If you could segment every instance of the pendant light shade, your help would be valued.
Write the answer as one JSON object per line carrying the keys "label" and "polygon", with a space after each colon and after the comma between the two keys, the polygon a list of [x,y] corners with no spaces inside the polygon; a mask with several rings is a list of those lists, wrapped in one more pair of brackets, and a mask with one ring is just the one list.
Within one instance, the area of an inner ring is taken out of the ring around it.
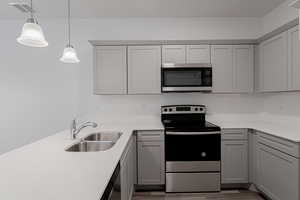
{"label": "pendant light shade", "polygon": [[77,56],[76,50],[71,45],[67,45],[64,50],[63,53],[62,58],[61,56],[60,61],[62,61],[62,62],[71,64],[74,63],[79,63],[80,61]]}
{"label": "pendant light shade", "polygon": [[71,44],[71,34],[70,17],[70,0],[68,0],[68,43],[65,48],[63,52],[63,54],[61,58],[60,59],[62,62],[70,64],[79,63],[80,61],[77,56],[76,50],[75,49]]}
{"label": "pendant light shade", "polygon": [[20,36],[17,39],[18,42],[23,45],[33,47],[44,47],[48,46],[48,42],[45,39],[42,28],[39,25],[34,19],[35,18],[29,18],[25,24],[23,26],[22,32]]}
{"label": "pendant light shade", "polygon": [[[21,34],[17,39],[17,42],[23,45],[31,47],[44,47],[48,46],[48,43],[45,38],[44,35],[43,31],[41,27],[36,20],[33,15],[34,10],[33,9],[33,5],[32,0],[30,0],[30,6],[26,7],[25,11],[30,13],[30,18],[28,18],[26,22],[23,26]],[[15,6],[18,8],[21,6]],[[24,8],[20,10],[23,10],[24,12]]]}

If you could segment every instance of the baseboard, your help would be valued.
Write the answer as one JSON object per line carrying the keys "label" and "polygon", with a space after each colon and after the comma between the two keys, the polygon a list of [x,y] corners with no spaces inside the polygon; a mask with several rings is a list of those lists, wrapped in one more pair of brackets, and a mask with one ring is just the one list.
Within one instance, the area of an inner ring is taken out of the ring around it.
{"label": "baseboard", "polygon": [[135,191],[164,191],[165,189],[165,185],[135,185]]}
{"label": "baseboard", "polygon": [[249,183],[236,183],[238,184],[234,183],[236,184],[221,184],[221,188],[222,190],[231,189],[249,189],[250,185]]}

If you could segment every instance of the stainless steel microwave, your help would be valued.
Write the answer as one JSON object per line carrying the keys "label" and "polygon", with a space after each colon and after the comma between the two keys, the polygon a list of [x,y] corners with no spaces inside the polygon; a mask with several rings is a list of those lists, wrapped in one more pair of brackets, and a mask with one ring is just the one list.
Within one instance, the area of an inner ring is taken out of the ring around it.
{"label": "stainless steel microwave", "polygon": [[161,69],[161,88],[162,92],[210,92],[212,89],[212,65],[209,63],[182,64],[164,63]]}

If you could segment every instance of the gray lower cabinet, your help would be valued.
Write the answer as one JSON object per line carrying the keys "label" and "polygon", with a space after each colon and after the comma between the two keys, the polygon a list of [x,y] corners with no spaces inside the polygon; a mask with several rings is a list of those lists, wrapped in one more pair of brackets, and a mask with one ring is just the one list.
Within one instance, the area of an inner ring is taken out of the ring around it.
{"label": "gray lower cabinet", "polygon": [[255,130],[249,130],[250,134],[249,135],[249,139],[248,143],[249,149],[248,147],[249,153],[249,183],[256,185],[257,183],[258,174],[257,176],[258,170],[258,164],[257,160],[258,148],[258,136]]}
{"label": "gray lower cabinet", "polygon": [[123,154],[121,160],[121,199],[124,200],[130,200],[132,197],[134,190],[134,186],[136,178],[135,165],[136,165],[135,160],[136,151],[135,140],[135,136],[132,136],[129,141],[124,153]]}
{"label": "gray lower cabinet", "polygon": [[247,129],[227,129],[223,130],[222,129],[221,154],[221,183],[224,184],[230,184],[247,183],[249,182],[248,177],[248,146],[247,133]]}
{"label": "gray lower cabinet", "polygon": [[138,161],[137,159],[138,165],[138,185],[161,185],[165,183],[165,172],[164,149],[164,136],[163,131],[137,131],[137,151],[138,149],[137,155]]}
{"label": "gray lower cabinet", "polygon": [[[300,186],[299,182],[300,178],[299,173],[299,148],[298,144],[288,141],[272,136],[262,133],[258,133],[257,156],[257,178],[256,185],[258,189],[264,193],[273,200],[300,200],[299,190]],[[290,155],[294,153],[294,156]]]}
{"label": "gray lower cabinet", "polygon": [[257,187],[273,200],[299,200],[299,160],[293,157],[267,146],[263,144],[259,144],[258,148],[258,167],[259,165],[258,174],[258,180]]}

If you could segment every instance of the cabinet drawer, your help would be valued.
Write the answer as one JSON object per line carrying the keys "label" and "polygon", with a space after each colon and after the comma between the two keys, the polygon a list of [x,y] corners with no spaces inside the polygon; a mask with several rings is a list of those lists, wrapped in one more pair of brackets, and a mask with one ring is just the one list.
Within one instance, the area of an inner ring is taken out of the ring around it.
{"label": "cabinet drawer", "polygon": [[161,130],[149,130],[145,131],[137,131],[137,137],[138,141],[161,141],[163,140],[164,132]]}
{"label": "cabinet drawer", "polygon": [[222,140],[248,140],[248,129],[222,129],[222,136],[221,134]]}
{"label": "cabinet drawer", "polygon": [[300,157],[299,150],[299,145],[290,141],[280,138],[267,134],[260,132],[258,132],[258,142],[264,144],[280,151],[288,154],[298,158]]}

